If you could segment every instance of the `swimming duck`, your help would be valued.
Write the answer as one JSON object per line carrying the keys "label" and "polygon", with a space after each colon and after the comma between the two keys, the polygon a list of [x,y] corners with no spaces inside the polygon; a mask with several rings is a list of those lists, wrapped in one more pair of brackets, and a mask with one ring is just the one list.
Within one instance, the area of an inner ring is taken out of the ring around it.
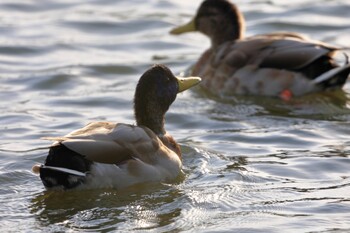
{"label": "swimming duck", "polygon": [[175,99],[177,94],[201,82],[199,77],[178,78],[174,76],[170,70],[164,65],[154,65],[141,76],[136,88],[134,98],[134,113],[136,120],[136,125],[107,122],[94,122],[87,125],[62,137],[52,138],[45,138],[54,141],[50,148],[44,165],[34,165],[33,172],[39,174],[44,186],[48,189],[55,188],[64,190],[78,187],[85,188],[121,188],[138,183],[171,181],[177,177],[181,172],[182,161],[180,148],[172,136],[165,131],[164,125],[165,121],[164,116],[168,109]]}
{"label": "swimming duck", "polygon": [[202,78],[201,86],[215,94],[222,95],[231,95],[236,94],[245,95],[279,96],[283,98],[289,98],[293,96],[300,96],[308,93],[332,89],[341,88],[345,83],[350,72],[350,67],[347,55],[342,53],[340,57],[344,62],[340,65],[336,60],[336,52],[342,49],[319,41],[311,40],[304,36],[290,32],[279,32],[260,35],[244,38],[244,18],[237,6],[226,0],[205,0],[200,6],[194,18],[188,23],[173,29],[169,32],[175,35],[194,31],[198,31],[209,37],[211,42],[211,47],[204,52],[192,69],[192,74]]}

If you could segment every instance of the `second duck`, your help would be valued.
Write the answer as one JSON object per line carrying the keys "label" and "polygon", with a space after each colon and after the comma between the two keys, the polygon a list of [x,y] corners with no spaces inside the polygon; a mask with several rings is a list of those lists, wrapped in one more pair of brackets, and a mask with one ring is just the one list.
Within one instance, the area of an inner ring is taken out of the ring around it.
{"label": "second duck", "polygon": [[246,95],[278,96],[285,99],[289,99],[293,96],[299,96],[314,92],[342,88],[350,74],[350,67],[346,54],[338,53],[344,62],[338,64],[336,58],[336,54],[341,48],[318,41],[311,40],[296,33],[284,32],[279,32],[244,38],[244,20],[243,16],[235,5],[226,0],[206,0],[201,5],[192,21],[171,31],[172,34],[180,34],[193,31],[198,31],[209,37],[211,41],[211,47],[205,51],[193,67],[192,75],[201,76],[203,80],[201,84],[204,88],[217,95],[231,95],[235,94]]}

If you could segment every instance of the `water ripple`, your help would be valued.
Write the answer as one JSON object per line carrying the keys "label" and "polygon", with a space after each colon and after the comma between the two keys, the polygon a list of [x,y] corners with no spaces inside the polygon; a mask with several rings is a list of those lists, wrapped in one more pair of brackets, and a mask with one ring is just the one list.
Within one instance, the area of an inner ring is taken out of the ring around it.
{"label": "water ripple", "polygon": [[[75,231],[190,232],[308,232],[349,231],[349,199],[346,194],[350,193],[349,160],[350,84],[345,85],[344,90],[311,95],[285,102],[277,99],[249,97],[218,98],[197,87],[191,91],[180,94],[166,115],[166,129],[180,143],[183,153],[184,175],[173,183],[139,185],[123,190],[79,190],[68,192],[46,192],[39,178],[31,172],[31,165],[44,162],[51,142],[40,139],[44,137],[64,135],[92,121],[105,120],[134,124],[132,100],[136,83],[144,70],[154,63],[165,63],[177,74],[184,73],[210,44],[203,35],[191,34],[175,37],[167,34],[171,27],[190,19],[201,1],[167,1],[51,0],[39,5],[34,1],[5,0],[0,3],[0,100],[0,217],[2,231],[45,232]],[[341,46],[349,46],[349,2],[337,0],[324,0],[317,4],[310,0],[289,1],[242,1],[238,3],[247,18],[248,35],[280,30],[301,32],[308,36]]]}

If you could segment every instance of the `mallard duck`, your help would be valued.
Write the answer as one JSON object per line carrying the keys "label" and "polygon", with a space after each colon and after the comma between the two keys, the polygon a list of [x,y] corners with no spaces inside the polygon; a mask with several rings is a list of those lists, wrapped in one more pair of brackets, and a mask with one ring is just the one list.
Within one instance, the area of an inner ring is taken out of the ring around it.
{"label": "mallard duck", "polygon": [[280,96],[286,98],[329,89],[341,88],[345,83],[350,72],[350,67],[346,53],[340,56],[344,63],[340,64],[336,62],[335,53],[342,49],[319,41],[311,40],[297,33],[285,32],[279,32],[260,35],[244,38],[244,18],[236,6],[227,0],[205,0],[200,6],[194,18],[188,23],[171,30],[170,34],[180,34],[193,31],[198,31],[209,37],[211,41],[211,47],[204,52],[192,69],[192,74],[202,78],[201,86],[218,95],[231,95],[235,94],[246,95]]}
{"label": "mallard duck", "polygon": [[46,138],[55,141],[50,148],[44,165],[35,165],[32,170],[40,175],[41,180],[46,188],[70,189],[78,187],[93,188],[121,188],[138,183],[147,182],[157,182],[170,181],[178,176],[181,172],[182,161],[180,148],[172,136],[165,131],[164,125],[165,121],[164,116],[168,109],[175,99],[177,94],[201,82],[199,77],[178,78],[174,76],[170,70],[164,65],[154,65],[142,75],[136,87],[134,99],[134,113],[136,120],[136,125],[106,122],[94,122],[87,125],[62,137]]}

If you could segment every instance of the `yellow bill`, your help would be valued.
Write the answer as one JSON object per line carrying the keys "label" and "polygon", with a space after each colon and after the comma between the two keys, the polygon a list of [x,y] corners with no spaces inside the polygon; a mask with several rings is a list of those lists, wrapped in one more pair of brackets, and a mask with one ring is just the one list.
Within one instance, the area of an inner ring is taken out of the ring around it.
{"label": "yellow bill", "polygon": [[179,35],[177,34],[182,34],[188,32],[192,32],[197,30],[196,28],[194,19],[191,20],[191,21],[186,24],[185,24],[181,26],[179,26],[175,28],[170,31],[170,34]]}
{"label": "yellow bill", "polygon": [[178,93],[179,93],[192,87],[200,83],[201,79],[200,77],[176,77],[178,82],[179,88]]}

